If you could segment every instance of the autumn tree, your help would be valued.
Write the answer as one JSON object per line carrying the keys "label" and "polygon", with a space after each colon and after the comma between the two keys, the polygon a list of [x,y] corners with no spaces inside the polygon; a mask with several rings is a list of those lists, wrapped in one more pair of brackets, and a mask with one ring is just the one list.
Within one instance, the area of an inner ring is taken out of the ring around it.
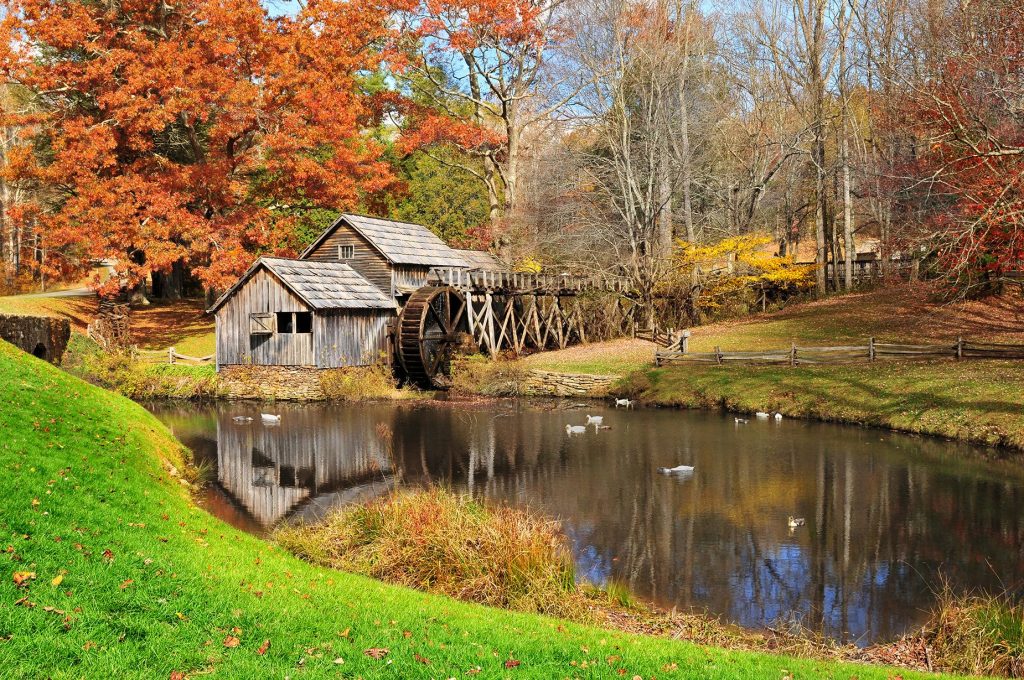
{"label": "autumn tree", "polygon": [[[122,283],[135,285],[151,273],[187,267],[208,287],[222,287],[249,264],[255,252],[288,250],[292,233],[305,210],[323,206],[351,208],[393,182],[379,143],[361,133],[380,113],[373,97],[360,87],[360,78],[379,66],[391,7],[371,1],[305,3],[296,16],[271,18],[257,0],[185,0],[172,4],[142,0],[8,0],[0,29],[0,60],[5,78],[34,93],[46,132],[46,142],[22,173],[55,190],[54,205],[39,218],[49,248],[63,255],[63,268],[81,270],[96,258],[115,257]],[[4,110],[4,125],[18,126],[19,112]]]}
{"label": "autumn tree", "polygon": [[899,183],[899,215],[912,230],[905,230],[903,242],[907,250],[922,248],[937,255],[942,268],[968,286],[980,279],[997,278],[1009,271],[1018,271],[1024,258],[1024,43],[1024,6],[1012,0],[996,0],[985,3],[932,9],[907,37],[927,49],[919,61],[899,74],[907,85],[900,107],[905,148]]}

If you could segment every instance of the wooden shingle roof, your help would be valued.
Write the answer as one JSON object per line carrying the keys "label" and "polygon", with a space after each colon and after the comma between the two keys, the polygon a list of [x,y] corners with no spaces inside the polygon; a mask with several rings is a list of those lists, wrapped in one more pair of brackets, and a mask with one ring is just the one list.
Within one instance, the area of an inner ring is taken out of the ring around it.
{"label": "wooden shingle roof", "polygon": [[258,259],[240,279],[217,300],[207,312],[214,313],[256,272],[263,266],[272,273],[287,287],[313,309],[319,311],[338,309],[396,309],[396,303],[345,263],[263,257]]}
{"label": "wooden shingle roof", "polygon": [[343,214],[323,234],[300,255],[300,259],[304,259],[342,224],[347,224],[362,236],[393,264],[464,268],[469,265],[456,251],[448,246],[432,232],[422,225],[354,214]]}
{"label": "wooden shingle roof", "polygon": [[485,251],[465,249],[456,249],[455,252],[466,261],[470,269],[476,271],[501,272],[509,271],[509,268],[496,257],[490,253]]}

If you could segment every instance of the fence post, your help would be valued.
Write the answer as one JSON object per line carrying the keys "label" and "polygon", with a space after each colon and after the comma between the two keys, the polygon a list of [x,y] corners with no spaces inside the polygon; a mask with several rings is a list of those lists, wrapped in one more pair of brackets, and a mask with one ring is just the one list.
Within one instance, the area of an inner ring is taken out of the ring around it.
{"label": "fence post", "polygon": [[688,341],[692,333],[688,330],[685,330],[681,332],[679,340],[679,350],[685,355],[688,351]]}
{"label": "fence post", "polygon": [[721,365],[723,362],[723,357],[719,346],[716,345],[715,348],[716,360],[717,364]]}
{"label": "fence post", "polygon": [[169,364],[174,364],[175,362],[175,349],[173,346],[169,348],[168,353]]}
{"label": "fence post", "polygon": [[868,351],[869,357],[869,361],[875,361],[875,338],[870,336],[869,341]]}
{"label": "fence post", "polygon": [[791,366],[797,366],[797,350],[795,342],[791,343],[790,362]]}
{"label": "fence post", "polygon": [[958,339],[956,347],[956,359],[961,360],[963,356],[963,339],[961,335]]}

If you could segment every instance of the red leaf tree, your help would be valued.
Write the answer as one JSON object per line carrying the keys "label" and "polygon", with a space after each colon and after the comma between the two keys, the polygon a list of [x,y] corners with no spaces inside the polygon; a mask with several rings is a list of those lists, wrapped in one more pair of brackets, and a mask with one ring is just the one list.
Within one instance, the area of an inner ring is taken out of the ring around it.
{"label": "red leaf tree", "polygon": [[[51,188],[40,224],[48,251],[62,254],[52,265],[81,270],[97,258],[116,257],[123,283],[136,284],[151,272],[186,265],[209,287],[222,287],[249,264],[255,252],[286,251],[301,206],[348,207],[389,187],[393,179],[380,147],[364,130],[376,124],[377,110],[359,79],[379,66],[392,7],[371,0],[311,1],[294,17],[270,18],[258,0],[117,0],[7,0],[7,16],[0,23],[0,61],[5,77],[28,88],[38,100],[33,114],[45,132],[33,141],[33,161],[18,168]],[[17,112],[5,112],[6,123],[17,126]]]}

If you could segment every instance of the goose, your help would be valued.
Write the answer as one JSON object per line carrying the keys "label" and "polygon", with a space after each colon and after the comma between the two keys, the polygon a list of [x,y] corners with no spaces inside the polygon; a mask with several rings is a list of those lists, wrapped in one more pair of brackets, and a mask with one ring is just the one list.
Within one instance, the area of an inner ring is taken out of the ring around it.
{"label": "goose", "polygon": [[768,419],[770,414],[766,412],[758,411],[755,414],[758,419]]}
{"label": "goose", "polygon": [[749,420],[745,418],[735,417],[734,420],[736,424],[746,424],[750,421]]}
{"label": "goose", "polygon": [[617,408],[621,406],[627,408],[632,408],[633,404],[633,401],[627,398],[615,398],[615,407]]}
{"label": "goose", "polygon": [[794,528],[800,527],[805,525],[805,518],[796,518],[792,516],[788,516],[788,525],[791,529]]}
{"label": "goose", "polygon": [[587,420],[586,425],[592,425],[599,426],[603,424],[603,416],[596,416],[586,415]]}
{"label": "goose", "polygon": [[281,415],[279,414],[276,415],[272,414],[261,413],[261,419],[263,423],[270,424],[279,424],[281,421]]}
{"label": "goose", "polygon": [[566,429],[567,434],[571,435],[576,434],[581,434],[586,432],[586,426],[583,426],[567,424]]}
{"label": "goose", "polygon": [[780,421],[783,419],[783,415],[777,411],[774,415],[775,422],[776,421]]}
{"label": "goose", "polygon": [[693,466],[679,465],[673,468],[663,467],[659,467],[657,472],[664,474],[686,474],[691,473],[695,470]]}
{"label": "goose", "polygon": [[243,416],[236,416],[232,418],[233,422],[241,424],[248,423],[253,421],[253,417]]}

